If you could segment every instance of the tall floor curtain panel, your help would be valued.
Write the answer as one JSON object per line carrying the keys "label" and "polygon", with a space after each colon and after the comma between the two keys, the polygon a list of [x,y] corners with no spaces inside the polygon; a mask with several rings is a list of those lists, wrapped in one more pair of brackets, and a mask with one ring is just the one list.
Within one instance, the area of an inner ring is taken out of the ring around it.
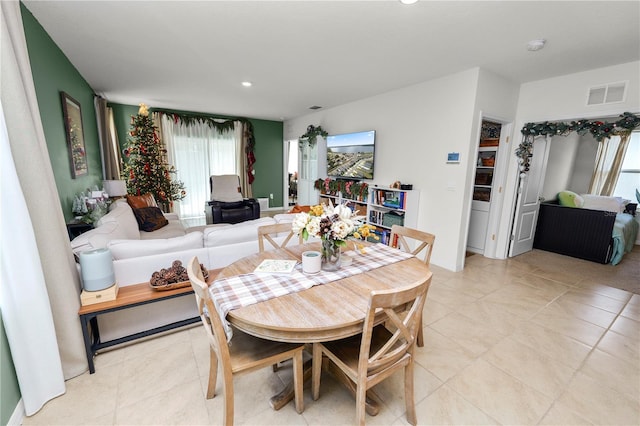
{"label": "tall floor curtain panel", "polygon": [[28,56],[19,1],[2,1],[0,5],[2,11],[0,73],[2,117],[2,125],[0,129],[2,172],[1,188],[2,280],[0,287],[0,307],[25,409],[27,415],[34,414],[49,400],[65,392],[64,380],[80,374],[88,370],[81,330],[77,314],[80,304],[80,283],[69,244],[63,215],[45,140]]}

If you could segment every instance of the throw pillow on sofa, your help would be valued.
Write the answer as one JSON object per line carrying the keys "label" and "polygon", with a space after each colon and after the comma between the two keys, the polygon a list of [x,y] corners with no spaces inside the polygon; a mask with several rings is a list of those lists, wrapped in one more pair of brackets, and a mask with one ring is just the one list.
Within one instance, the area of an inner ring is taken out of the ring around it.
{"label": "throw pillow on sofa", "polygon": [[576,193],[571,191],[566,190],[558,193],[558,198],[560,206],[573,207],[577,207],[579,208],[583,206],[585,200],[581,196]]}
{"label": "throw pillow on sofa", "polygon": [[152,193],[148,193],[139,196],[129,195],[126,196],[128,204],[134,209],[149,207],[158,207],[154,197]]}
{"label": "throw pillow on sofa", "polygon": [[120,202],[116,201],[110,208],[110,211],[99,220],[96,224],[96,228],[99,228],[107,223],[114,222],[118,223],[119,232],[123,232],[125,236],[118,238],[136,239],[136,240],[140,239],[140,233],[137,221],[130,206],[125,202]]}
{"label": "throw pillow on sofa", "polygon": [[163,214],[159,207],[145,207],[143,208],[134,208],[133,212],[137,221],[140,230],[148,232],[152,232],[157,230],[165,226],[169,223]]}

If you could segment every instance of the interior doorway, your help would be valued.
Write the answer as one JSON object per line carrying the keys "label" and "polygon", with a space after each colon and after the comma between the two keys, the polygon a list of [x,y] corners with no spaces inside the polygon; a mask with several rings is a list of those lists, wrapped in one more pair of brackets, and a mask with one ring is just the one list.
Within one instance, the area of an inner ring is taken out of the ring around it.
{"label": "interior doorway", "polygon": [[298,140],[292,140],[288,142],[287,153],[288,151],[286,180],[287,180],[287,191],[285,192],[287,195],[287,206],[291,207],[297,204],[298,198]]}

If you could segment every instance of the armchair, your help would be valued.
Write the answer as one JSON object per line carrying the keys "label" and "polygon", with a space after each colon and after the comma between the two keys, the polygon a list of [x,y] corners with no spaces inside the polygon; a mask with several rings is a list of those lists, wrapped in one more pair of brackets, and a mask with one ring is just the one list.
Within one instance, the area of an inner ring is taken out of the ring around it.
{"label": "armchair", "polygon": [[260,216],[260,207],[258,201],[254,198],[244,199],[241,193],[239,176],[235,175],[212,175],[210,178],[211,200],[206,203],[205,210],[207,224],[223,223],[237,223],[249,220],[258,219]]}

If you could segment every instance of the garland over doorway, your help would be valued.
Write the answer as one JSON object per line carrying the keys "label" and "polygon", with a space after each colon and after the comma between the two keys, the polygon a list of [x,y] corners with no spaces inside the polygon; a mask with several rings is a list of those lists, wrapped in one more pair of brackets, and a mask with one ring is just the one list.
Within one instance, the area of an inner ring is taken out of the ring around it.
{"label": "garland over doorway", "polygon": [[530,159],[533,153],[533,143],[536,136],[554,136],[558,135],[567,136],[572,132],[576,132],[581,135],[589,133],[599,142],[611,136],[628,134],[640,126],[640,116],[625,111],[616,122],[605,122],[597,120],[584,120],[573,121],[569,123],[557,122],[527,123],[522,129],[523,139],[515,153],[517,157],[522,178],[529,171],[530,163]]}

